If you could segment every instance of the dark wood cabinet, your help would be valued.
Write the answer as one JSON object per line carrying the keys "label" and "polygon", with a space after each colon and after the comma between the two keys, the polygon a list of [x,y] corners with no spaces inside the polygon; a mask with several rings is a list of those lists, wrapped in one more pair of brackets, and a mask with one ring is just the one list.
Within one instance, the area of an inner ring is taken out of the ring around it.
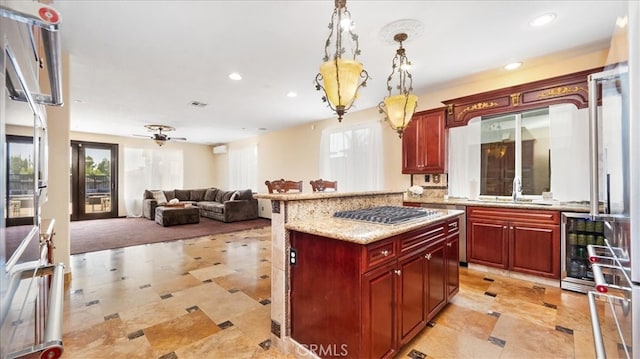
{"label": "dark wood cabinet", "polygon": [[560,236],[559,211],[532,210],[504,209],[481,207],[467,207],[468,224],[467,239],[469,253],[468,262],[540,276],[556,279],[560,279]]}
{"label": "dark wood cabinet", "polygon": [[413,115],[412,120],[404,131],[402,140],[403,150],[403,164],[402,173],[407,174],[429,174],[433,173],[437,174],[445,172],[445,145],[446,141],[445,130],[445,108],[418,112]]}
{"label": "dark wood cabinet", "polygon": [[496,220],[468,218],[467,230],[468,236],[467,245],[468,243],[468,258],[469,262],[481,264],[504,269],[508,269],[508,224],[496,217]]}
{"label": "dark wood cabinet", "polygon": [[[291,250],[295,252],[296,263],[291,265],[290,275],[291,337],[303,345],[313,345],[326,351],[316,354],[322,357],[336,355],[357,358],[390,358],[397,354],[401,347],[417,335],[426,325],[447,303],[457,288],[449,288],[450,284],[458,283],[457,235],[458,217],[433,224],[366,245],[343,241],[295,231],[290,232]],[[455,258],[447,251],[449,240],[455,248]],[[456,261],[450,264],[449,259]]]}
{"label": "dark wood cabinet", "polygon": [[[363,357],[374,358],[386,358],[391,357],[395,354],[397,346],[396,337],[396,312],[394,309],[395,298],[398,276],[397,277],[395,263],[391,263],[363,274],[362,308],[363,332],[363,344],[362,349]],[[345,309],[340,308],[341,311]]]}
{"label": "dark wood cabinet", "polygon": [[440,241],[430,246],[427,249],[424,257],[426,261],[427,295],[427,320],[433,318],[444,306],[447,302],[446,277],[446,267],[445,258],[444,241]]}
{"label": "dark wood cabinet", "polygon": [[398,266],[398,272],[395,272],[399,279],[398,302],[399,326],[400,334],[399,339],[401,345],[405,344],[413,338],[425,325],[425,286],[426,284],[424,278],[425,266],[422,249],[407,256],[399,261]]}
{"label": "dark wood cabinet", "polygon": [[458,293],[459,289],[459,241],[460,243],[459,234],[459,224],[457,220],[448,223],[448,233],[445,246],[446,268],[447,294],[448,300]]}

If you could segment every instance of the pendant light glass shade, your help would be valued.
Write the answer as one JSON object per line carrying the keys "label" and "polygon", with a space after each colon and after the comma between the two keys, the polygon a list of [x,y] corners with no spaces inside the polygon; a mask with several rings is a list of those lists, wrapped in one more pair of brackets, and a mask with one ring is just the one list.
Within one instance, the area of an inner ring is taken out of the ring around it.
{"label": "pendant light glass shade", "polygon": [[389,96],[384,99],[384,112],[390,125],[394,130],[398,131],[400,136],[411,120],[417,106],[418,96],[411,94],[401,94],[399,95]]}
{"label": "pendant light glass shade", "polygon": [[357,96],[357,92],[359,85],[360,75],[363,69],[363,65],[357,61],[351,60],[338,59],[337,61],[330,61],[323,63],[320,67],[320,74],[322,75],[325,92],[329,102],[336,107],[349,108]]}
{"label": "pendant light glass shade", "polygon": [[[401,44],[393,59],[392,66],[392,71],[387,80],[387,88],[389,95],[378,105],[379,111],[385,115],[385,119],[401,138],[405,128],[408,126],[417,107],[418,97],[412,93],[412,76],[408,71],[412,63],[407,58],[402,43],[408,36],[403,33],[394,35],[394,39]],[[398,94],[392,95],[394,89],[398,90]],[[397,81],[397,85],[393,86],[394,77]]]}
{"label": "pendant light glass shade", "polygon": [[[361,63],[356,60],[356,56],[360,54],[358,36],[352,31],[353,25],[350,14],[346,7],[346,0],[335,0],[335,6],[329,27],[330,32],[325,44],[325,55],[319,71],[315,78],[316,90],[324,90],[324,95],[322,99],[338,116],[338,120],[341,121],[346,111],[350,109],[358,95],[358,88],[366,86],[366,82],[369,78],[368,74]],[[353,55],[352,59],[344,59],[342,56],[350,43]]]}

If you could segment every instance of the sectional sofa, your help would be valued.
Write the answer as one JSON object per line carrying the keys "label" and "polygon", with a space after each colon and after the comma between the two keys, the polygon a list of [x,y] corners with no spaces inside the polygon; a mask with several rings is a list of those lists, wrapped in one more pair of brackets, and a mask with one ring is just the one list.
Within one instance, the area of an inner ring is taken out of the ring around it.
{"label": "sectional sofa", "polygon": [[182,203],[187,203],[198,207],[200,216],[209,218],[224,222],[231,222],[240,221],[258,218],[258,200],[253,198],[251,189],[227,191],[216,188],[205,188],[203,189],[185,189],[163,190],[145,190],[143,201],[143,216],[148,219],[154,220],[155,216],[156,208],[170,201]]}

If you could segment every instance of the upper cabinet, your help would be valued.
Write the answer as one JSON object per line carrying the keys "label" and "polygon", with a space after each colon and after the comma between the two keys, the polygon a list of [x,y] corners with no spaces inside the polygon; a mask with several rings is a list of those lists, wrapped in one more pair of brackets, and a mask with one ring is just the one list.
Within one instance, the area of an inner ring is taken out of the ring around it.
{"label": "upper cabinet", "polygon": [[590,74],[602,71],[602,67],[588,70],[501,89],[472,95],[455,99],[443,101],[447,108],[446,128],[464,126],[474,117],[518,112],[531,109],[547,107],[554,104],[565,103],[573,103],[578,109],[588,107],[588,96],[587,79]]}
{"label": "upper cabinet", "polygon": [[402,174],[437,174],[445,172],[445,122],[446,108],[439,108],[415,113],[409,125],[405,130],[403,136],[403,163]]}

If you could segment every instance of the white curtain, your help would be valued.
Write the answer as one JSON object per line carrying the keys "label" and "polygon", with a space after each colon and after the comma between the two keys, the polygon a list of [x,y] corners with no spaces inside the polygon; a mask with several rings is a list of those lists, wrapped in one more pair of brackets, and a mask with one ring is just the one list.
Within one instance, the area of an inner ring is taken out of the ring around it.
{"label": "white curtain", "polygon": [[128,217],[140,217],[142,214],[142,204],[143,194],[145,189],[154,190],[164,190],[179,189],[183,188],[183,154],[182,150],[177,150],[164,148],[153,149],[126,147],[124,149],[124,177],[124,198],[126,211]]}
{"label": "white curtain", "polygon": [[242,189],[251,189],[255,192],[257,192],[257,144],[252,145],[240,148],[231,148],[228,153],[229,183],[229,188]]}
{"label": "white curtain", "polygon": [[474,198],[478,196],[480,188],[480,149],[481,135],[480,118],[478,117],[469,121],[467,126],[456,127],[449,129],[448,174],[448,194],[452,197],[457,197]]}
{"label": "white curtain", "polygon": [[349,125],[344,124],[323,130],[321,138],[320,151],[320,178],[333,181],[338,181],[338,187],[340,191],[348,192],[353,191],[379,190],[383,188],[382,158],[383,151],[381,126],[379,120]]}
{"label": "white curtain", "polygon": [[574,201],[589,200],[589,123],[588,108],[577,110],[575,106],[570,104],[553,105],[549,107],[550,126],[551,172],[551,189],[555,200],[566,201]]}

